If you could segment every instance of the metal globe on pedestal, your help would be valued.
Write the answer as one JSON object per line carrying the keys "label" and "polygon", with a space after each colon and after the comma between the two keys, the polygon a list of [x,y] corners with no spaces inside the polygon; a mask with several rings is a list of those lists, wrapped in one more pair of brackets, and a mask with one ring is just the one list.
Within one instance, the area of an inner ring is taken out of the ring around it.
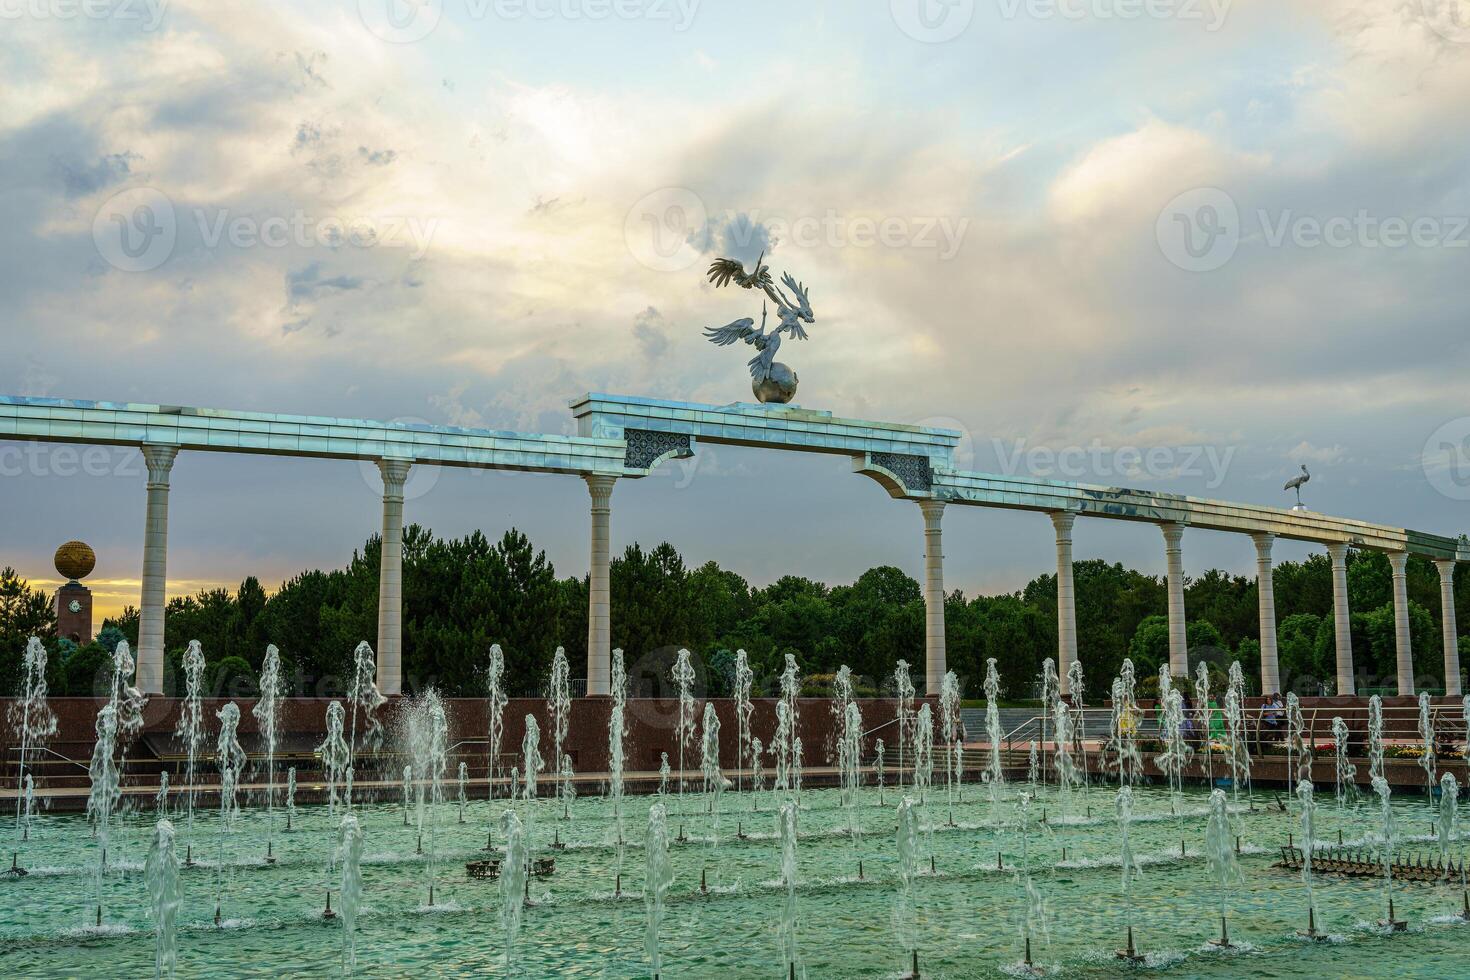
{"label": "metal globe on pedestal", "polygon": [[753,393],[760,402],[765,403],[785,404],[791,402],[795,396],[799,380],[796,373],[782,362],[771,364],[770,377],[752,382]]}
{"label": "metal globe on pedestal", "polygon": [[96,556],[92,548],[83,542],[74,540],[65,543],[58,548],[54,557],[54,565],[59,574],[71,581],[80,580],[92,572],[96,564]]}

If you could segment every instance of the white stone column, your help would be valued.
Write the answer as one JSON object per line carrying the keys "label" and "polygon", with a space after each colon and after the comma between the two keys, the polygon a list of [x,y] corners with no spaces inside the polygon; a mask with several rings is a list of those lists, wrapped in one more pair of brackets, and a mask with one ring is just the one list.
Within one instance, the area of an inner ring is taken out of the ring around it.
{"label": "white stone column", "polygon": [[144,694],[161,694],[163,690],[164,646],[164,619],[166,599],[166,567],[168,524],[168,508],[171,470],[178,452],[177,446],[144,444],[142,452],[148,473],[138,647],[136,658],[136,685]]}
{"label": "white stone column", "polygon": [[946,506],[945,501],[930,499],[918,501],[924,520],[925,550],[925,572],[924,595],[926,618],[926,692],[930,697],[939,695],[947,668],[946,651],[942,538],[941,520]]}
{"label": "white stone column", "polygon": [[1276,535],[1266,532],[1257,532],[1250,535],[1256,547],[1260,644],[1261,694],[1268,695],[1281,692],[1275,605],[1274,600],[1274,576],[1272,549]]}
{"label": "white stone column", "polygon": [[1355,688],[1348,591],[1347,566],[1348,543],[1334,543],[1327,546],[1331,561],[1334,598],[1334,614],[1336,653],[1337,695],[1342,696],[1354,695]]}
{"label": "white stone column", "polygon": [[1072,531],[1076,516],[1075,512],[1053,511],[1050,515],[1056,534],[1057,568],[1058,661],[1057,666],[1060,694],[1069,695],[1069,668],[1077,658],[1077,640],[1073,562],[1073,550]]}
{"label": "white stone column", "polygon": [[1392,591],[1395,620],[1397,679],[1398,695],[1403,696],[1415,695],[1411,631],[1406,576],[1408,553],[1403,551],[1389,553],[1388,557],[1392,571]]}
{"label": "white stone column", "polygon": [[377,686],[384,696],[396,696],[402,694],[402,554],[404,487],[412,465],[410,461],[399,459],[382,459],[377,462],[384,482],[379,587],[377,657]]}
{"label": "white stone column", "polygon": [[585,479],[591,498],[591,551],[589,587],[587,669],[587,696],[610,695],[610,655],[611,649],[610,606],[610,499],[618,477],[608,475],[586,475]]}
{"label": "white stone column", "polygon": [[1445,681],[1446,696],[1462,696],[1454,589],[1454,577],[1456,564],[1455,560],[1440,560],[1435,562],[1441,576],[1441,596]]}
{"label": "white stone column", "polygon": [[1182,538],[1184,527],[1183,523],[1171,522],[1160,525],[1166,543],[1168,607],[1169,648],[1170,673],[1175,677],[1185,677],[1189,676],[1182,553]]}

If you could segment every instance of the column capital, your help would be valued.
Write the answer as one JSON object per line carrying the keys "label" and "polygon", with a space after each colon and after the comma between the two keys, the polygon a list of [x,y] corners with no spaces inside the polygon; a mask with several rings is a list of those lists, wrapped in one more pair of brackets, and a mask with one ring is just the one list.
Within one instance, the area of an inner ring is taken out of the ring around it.
{"label": "column capital", "polygon": [[1259,531],[1249,533],[1260,558],[1269,559],[1277,536],[1274,532]]}
{"label": "column capital", "polygon": [[148,485],[167,487],[170,481],[171,470],[179,451],[179,446],[156,444],[142,444],[141,450],[148,473]]}
{"label": "column capital", "polygon": [[1165,540],[1167,549],[1172,551],[1181,549],[1182,544],[1182,538],[1185,528],[1185,524],[1178,522],[1166,522],[1159,526]]}
{"label": "column capital", "polygon": [[947,502],[941,499],[919,499],[918,505],[927,523],[937,525],[943,515]]}
{"label": "column capital", "polygon": [[587,485],[594,507],[605,507],[609,505],[611,496],[618,478],[612,475],[602,474],[584,474],[583,478]]}
{"label": "column capital", "polygon": [[1335,567],[1336,566],[1345,566],[1350,545],[1346,542],[1333,542],[1326,545],[1326,549]]}
{"label": "column capital", "polygon": [[1077,515],[1075,511],[1050,511],[1049,515],[1059,539],[1070,539],[1071,534]]}
{"label": "column capital", "polygon": [[376,461],[384,484],[384,498],[402,499],[405,485],[413,464],[410,460],[385,458]]}
{"label": "column capital", "polygon": [[1394,551],[1386,553],[1390,564],[1394,578],[1400,578],[1405,577],[1409,555],[1407,551]]}
{"label": "column capital", "polygon": [[1440,574],[1442,581],[1453,582],[1457,561],[1453,559],[1436,559],[1435,564]]}

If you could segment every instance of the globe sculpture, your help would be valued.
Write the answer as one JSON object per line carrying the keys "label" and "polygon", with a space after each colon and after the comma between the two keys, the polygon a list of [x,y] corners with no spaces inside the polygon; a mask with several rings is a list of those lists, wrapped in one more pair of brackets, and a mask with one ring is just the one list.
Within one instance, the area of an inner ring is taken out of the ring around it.
{"label": "globe sculpture", "polygon": [[85,577],[94,570],[96,563],[96,556],[92,548],[82,541],[73,540],[65,543],[58,548],[54,557],[54,565],[59,574],[70,581],[77,581]]}

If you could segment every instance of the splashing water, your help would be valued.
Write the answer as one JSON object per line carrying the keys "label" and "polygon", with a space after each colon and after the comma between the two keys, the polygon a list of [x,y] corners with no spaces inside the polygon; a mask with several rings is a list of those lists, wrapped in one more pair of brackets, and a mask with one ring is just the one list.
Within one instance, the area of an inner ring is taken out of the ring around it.
{"label": "splashing water", "polygon": [[1125,658],[1122,663],[1119,676],[1114,679],[1112,687],[1112,714],[1109,743],[1110,754],[1116,765],[1120,786],[1137,784],[1141,776],[1142,760],[1137,745],[1139,711],[1136,704],[1136,680],[1135,669],[1131,659]]}
{"label": "splashing water", "polygon": [[1384,776],[1384,755],[1382,701],[1380,696],[1375,694],[1368,699],[1368,752],[1370,767],[1370,781],[1381,780]]}
{"label": "splashing water", "polygon": [[413,768],[411,764],[405,764],[402,770],[401,781],[402,806],[404,817],[404,825],[409,826],[409,814],[413,804]]}
{"label": "splashing water", "polygon": [[899,860],[899,884],[894,915],[895,929],[901,948],[908,952],[915,950],[917,945],[917,911],[915,891],[915,884],[919,869],[919,855],[917,803],[912,797],[905,795],[898,804],[898,820],[896,841]]}
{"label": "splashing water", "polygon": [[414,761],[414,770],[418,775],[417,794],[418,833],[423,836],[426,810],[429,824],[428,842],[428,859],[425,864],[426,881],[431,905],[436,879],[439,812],[444,796],[444,781],[447,769],[448,724],[443,703],[437,692],[430,687],[413,705],[409,714],[409,739]]}
{"label": "splashing water", "polygon": [[348,764],[356,768],[356,754],[358,742],[358,715],[361,708],[364,725],[362,743],[368,751],[375,751],[382,743],[383,732],[382,725],[376,715],[377,709],[386,703],[386,697],[382,695],[375,682],[377,665],[374,653],[370,645],[364,641],[355,648],[353,656],[354,671],[349,693],[349,701],[351,705],[351,724],[348,732],[349,758]]}
{"label": "splashing water", "polygon": [[[167,813],[169,790],[169,782],[167,770],[159,772],[159,788],[155,795],[155,809],[158,818],[163,818]],[[27,794],[31,793],[29,777],[27,783]],[[28,800],[27,808],[30,809],[30,801]]]}
{"label": "splashing water", "polygon": [[856,809],[861,782],[862,719],[858,703],[849,700],[845,708],[840,737],[838,759],[841,782],[841,802],[846,814],[847,829],[855,846],[860,838],[860,824]]}
{"label": "splashing water", "polygon": [[[776,762],[773,790],[773,795],[791,791],[790,775],[790,766],[792,735],[792,721],[787,704],[783,700],[776,703],[777,725],[772,741],[771,752]],[[780,804],[778,799],[773,801],[774,806]]]}
{"label": "splashing water", "polygon": [[356,967],[356,943],[357,921],[361,905],[362,890],[361,859],[364,846],[364,834],[355,815],[347,812],[341,820],[338,833],[338,848],[341,861],[339,915],[342,925],[342,951],[341,956],[344,974],[352,975]]}
{"label": "splashing water", "polygon": [[564,798],[565,789],[561,784],[563,765],[563,745],[568,732],[571,706],[569,665],[564,647],[558,646],[553,654],[549,694],[547,707],[553,744],[552,766],[558,785],[557,798]]}
{"label": "splashing water", "polygon": [[735,661],[735,702],[737,726],[737,792],[742,791],[747,752],[750,747],[751,729],[751,718],[753,713],[752,690],[754,675],[749,663],[745,649],[737,649]]}
{"label": "splashing water", "polygon": [[233,834],[235,823],[240,811],[237,795],[239,783],[247,757],[237,738],[237,732],[240,715],[238,707],[234,702],[227,702],[215,713],[220,725],[216,743],[215,761],[219,772],[220,815],[218,837],[218,864],[216,870],[216,909],[222,904],[223,882],[227,839]]}
{"label": "splashing water", "polygon": [[1162,694],[1164,704],[1162,717],[1164,750],[1156,759],[1156,763],[1168,776],[1172,810],[1177,816],[1182,812],[1179,803],[1182,790],[1182,772],[1192,755],[1192,750],[1185,739],[1182,694],[1169,686]]}
{"label": "splashing water", "polygon": [[112,816],[120,795],[120,771],[114,759],[115,744],[118,730],[116,708],[109,702],[99,710],[95,723],[95,741],[89,769],[90,789],[86,812],[93,825],[99,845],[99,856],[95,880],[97,903],[97,921],[100,926],[102,911],[102,893]]}
{"label": "splashing water", "polygon": [[946,750],[946,788],[950,822],[953,823],[954,785],[957,780],[956,767],[961,755],[957,748],[960,742],[961,725],[959,712],[960,692],[958,677],[953,671],[947,671],[941,682],[940,703],[940,715],[942,743]]}
{"label": "splashing water", "polygon": [[671,773],[667,752],[661,752],[661,759],[659,773],[659,795],[661,802],[667,798],[668,784]]}
{"label": "splashing water", "polygon": [[695,732],[694,702],[692,688],[696,676],[690,660],[690,651],[680,648],[670,675],[677,688],[679,711],[675,736],[679,755],[679,778],[678,789],[680,814],[685,813],[684,794],[686,780],[685,749],[693,740]]}
{"label": "splashing water", "polygon": [[927,795],[932,782],[934,729],[930,705],[927,701],[920,705],[915,722],[913,735],[914,787],[918,793],[921,805],[927,803]]}
{"label": "splashing water", "polygon": [[880,806],[885,782],[885,745],[883,739],[877,739],[874,748],[874,765],[876,779],[879,789]]}
{"label": "splashing water", "polygon": [[1001,729],[998,703],[1000,687],[996,658],[988,658],[987,663],[984,689],[986,700],[986,727],[988,742],[988,763],[985,776],[990,792],[991,821],[998,824],[998,811],[1000,788],[1004,778],[1001,756]]}
{"label": "splashing water", "polygon": [[902,790],[905,765],[905,743],[908,737],[911,720],[915,690],[910,674],[910,666],[904,659],[897,660],[894,676],[897,701],[896,707],[898,734],[898,765],[895,774],[895,787]]}
{"label": "splashing water", "polygon": [[504,938],[507,973],[514,974],[514,946],[521,926],[529,867],[529,858],[523,826],[518,816],[508,808],[502,815],[502,832],[506,843],[499,884],[501,925]]}
{"label": "splashing water", "polygon": [[[625,726],[626,676],[622,649],[614,649],[611,656],[611,694],[613,701],[608,730],[609,762],[609,795],[612,800],[618,852],[618,869],[622,867],[624,778],[626,730]],[[661,771],[660,798],[664,795],[667,774]]]}
{"label": "splashing water", "polygon": [[1459,784],[1453,773],[1446,772],[1440,779],[1440,795],[1438,817],[1436,824],[1437,838],[1441,864],[1447,867],[1449,863],[1449,845],[1458,838],[1458,806]]}
{"label": "splashing water", "polygon": [[777,816],[777,834],[780,845],[781,880],[783,887],[783,893],[778,930],[783,961],[783,973],[789,973],[794,965],[800,970],[797,951],[798,910],[797,905],[797,805],[793,800],[781,804]]}
{"label": "splashing water", "polygon": [[285,801],[285,806],[287,814],[287,828],[291,827],[295,814],[295,800],[297,779],[295,766],[288,768]]}
{"label": "splashing water", "polygon": [[23,657],[24,682],[21,688],[22,697],[9,706],[9,721],[20,742],[16,827],[23,839],[28,839],[31,823],[31,806],[22,804],[28,795],[29,775],[26,770],[32,752],[42,746],[45,740],[57,732],[57,720],[47,702],[48,687],[46,680],[47,653],[39,638],[32,636],[28,641]]}
{"label": "splashing water", "polygon": [[1206,859],[1217,890],[1222,924],[1227,917],[1230,896],[1235,888],[1244,883],[1244,877],[1239,867],[1234,847],[1227,797],[1222,789],[1214,789],[1211,793],[1209,807],[1210,811],[1206,829]]}
{"label": "splashing water", "polygon": [[522,756],[524,767],[522,778],[523,782],[523,798],[528,802],[535,800],[537,796],[538,777],[546,762],[539,750],[540,733],[539,726],[532,715],[527,715],[525,719],[525,733],[522,744]]}
{"label": "splashing water", "polygon": [[1027,793],[1034,797],[1037,791],[1037,786],[1040,776],[1041,759],[1038,740],[1032,738],[1029,742],[1027,779],[1028,785]]}
{"label": "splashing water", "polygon": [[803,741],[798,735],[792,742],[792,754],[791,777],[792,790],[799,800],[802,787],[803,767],[802,763],[803,757]]}
{"label": "splashing water", "polygon": [[457,797],[458,819],[460,823],[464,823],[467,804],[468,767],[466,762],[462,761],[458,763],[457,776]]}
{"label": "splashing water", "polygon": [[192,834],[196,792],[195,767],[205,743],[205,735],[202,702],[203,678],[205,660],[198,640],[190,640],[183,658],[185,694],[180,706],[180,714],[174,735],[183,742],[186,754],[186,793],[184,802],[187,809],[187,827]]}
{"label": "splashing water", "polygon": [[1049,939],[1049,914],[1046,901],[1030,872],[1029,857],[1029,833],[1032,821],[1030,815],[1033,797],[1023,793],[1018,802],[1019,819],[1022,849],[1022,858],[1019,876],[1024,904],[1021,925],[1022,940],[1028,951],[1033,938],[1038,934],[1045,939]]}
{"label": "splashing water", "polygon": [[[350,765],[350,749],[344,737],[345,710],[340,700],[328,703],[326,711],[326,737],[317,750],[327,779],[329,816],[334,816],[338,799],[336,787],[339,781],[343,779],[344,772]],[[346,802],[350,805],[350,791]],[[294,783],[291,789],[294,795]]]}
{"label": "splashing water", "polygon": [[1064,815],[1071,811],[1071,799],[1078,777],[1072,752],[1073,738],[1071,712],[1066,702],[1058,700],[1055,724],[1055,745],[1054,764],[1057,771],[1060,802]]}
{"label": "splashing water", "polygon": [[1296,779],[1311,779],[1311,754],[1304,737],[1305,724],[1297,695],[1292,692],[1287,694],[1286,702],[1287,714],[1287,735],[1288,773]]}
{"label": "splashing water", "polygon": [[665,899],[674,879],[674,874],[669,852],[669,834],[665,806],[656,803],[650,808],[645,839],[646,874],[644,889],[646,924],[644,944],[653,978],[661,977],[662,961],[659,940],[659,933],[663,917]]}
{"label": "splashing water", "polygon": [[702,789],[709,812],[713,815],[711,837],[711,846],[717,846],[718,841],[721,797],[723,792],[724,778],[719,765],[719,746],[720,724],[713,702],[706,701],[704,710],[701,755]]}
{"label": "splashing water", "polygon": [[280,676],[280,655],[276,646],[268,644],[259,678],[260,695],[251,712],[257,720],[259,732],[265,744],[267,758],[266,775],[267,837],[268,849],[273,838],[274,826],[274,766],[277,736],[277,714],[280,701],[284,693],[284,685]]}
{"label": "splashing water", "polygon": [[167,818],[157,820],[145,865],[145,880],[154,924],[155,978],[173,977],[177,967],[177,916],[182,897],[179,876],[180,867],[175,848],[175,828]]}
{"label": "splashing water", "polygon": [[1429,693],[1421,692],[1418,699],[1419,716],[1418,731],[1422,741],[1422,754],[1418,763],[1425,772],[1426,780],[1426,793],[1432,801],[1437,778],[1437,764],[1435,744],[1435,733],[1431,711],[1431,703]]}
{"label": "splashing water", "polygon": [[570,821],[572,817],[572,805],[575,801],[577,793],[575,786],[575,774],[570,754],[565,754],[562,760],[562,767],[558,786],[563,810],[563,819]]}
{"label": "splashing water", "polygon": [[1126,925],[1131,930],[1133,923],[1133,904],[1130,899],[1132,880],[1142,874],[1142,867],[1134,851],[1131,840],[1131,826],[1133,818],[1133,796],[1131,787],[1124,785],[1118,789],[1115,799],[1115,810],[1118,822],[1122,904],[1125,910]]}
{"label": "splashing water", "polygon": [[1341,716],[1335,716],[1332,721],[1335,756],[1335,796],[1338,809],[1341,810],[1349,799],[1356,796],[1356,767],[1349,760],[1350,731]]}
{"label": "splashing water", "polygon": [[1211,704],[1210,680],[1207,663],[1201,660],[1197,665],[1196,676],[1194,684],[1197,703],[1197,712],[1201,743],[1206,762],[1208,785],[1214,785],[1212,733],[1213,710]]}
{"label": "splashing water", "polygon": [[1080,660],[1073,660],[1068,669],[1068,694],[1072,701],[1073,709],[1076,715],[1076,723],[1074,727],[1075,750],[1080,766],[1079,776],[1085,793],[1090,783],[1087,756],[1083,744],[1086,736],[1085,693],[1084,673]]}
{"label": "splashing water", "polygon": [[1303,856],[1302,879],[1306,889],[1309,909],[1309,922],[1315,921],[1314,886],[1312,867],[1315,839],[1315,817],[1314,786],[1310,780],[1300,780],[1297,785],[1296,792],[1301,811],[1301,829],[1303,840]]}
{"label": "splashing water", "polygon": [[755,805],[763,788],[764,780],[764,771],[762,759],[764,746],[759,738],[753,738],[751,744],[752,753],[751,758],[752,791],[753,793],[752,804]]}
{"label": "splashing water", "polygon": [[[1046,782],[1045,749],[1049,720],[1055,717],[1055,703],[1059,693],[1059,680],[1054,660],[1048,657],[1043,660],[1040,689],[1041,717],[1040,738],[1042,755],[1040,773],[1042,783]],[[1056,734],[1052,731],[1053,741]]]}
{"label": "splashing water", "polygon": [[803,748],[800,736],[798,701],[801,679],[795,658],[792,654],[785,654],[785,666],[780,677],[780,690],[782,702],[787,707],[791,752],[789,775],[790,788],[800,798],[803,772]]}
{"label": "splashing water", "polygon": [[504,732],[503,713],[508,701],[503,685],[504,671],[504,654],[499,644],[493,644],[490,649],[487,673],[487,704],[489,720],[487,750],[487,770],[489,781],[487,800],[493,800],[495,780],[499,770],[499,759]]}
{"label": "splashing water", "polygon": [[1231,748],[1230,762],[1232,775],[1232,789],[1234,802],[1238,805],[1240,783],[1244,780],[1248,802],[1252,796],[1252,783],[1251,762],[1245,718],[1245,683],[1243,671],[1239,661],[1233,661],[1230,667],[1225,709],[1227,729]]}
{"label": "splashing water", "polygon": [[1380,802],[1381,819],[1380,836],[1380,855],[1384,870],[1383,889],[1386,920],[1392,920],[1392,865],[1394,850],[1395,822],[1391,804],[1391,788],[1383,777],[1373,777],[1372,787]]}

